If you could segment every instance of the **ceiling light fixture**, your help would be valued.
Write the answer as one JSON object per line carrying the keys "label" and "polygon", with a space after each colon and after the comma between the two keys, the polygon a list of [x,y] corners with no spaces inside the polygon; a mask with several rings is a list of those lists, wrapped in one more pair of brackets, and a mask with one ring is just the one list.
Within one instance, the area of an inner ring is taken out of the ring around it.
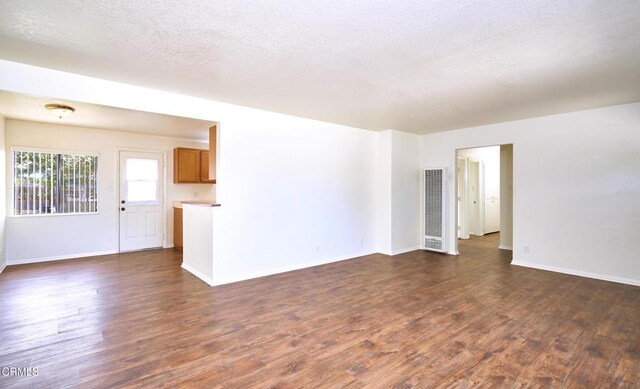
{"label": "ceiling light fixture", "polygon": [[55,103],[49,103],[44,106],[46,109],[54,115],[62,119],[62,118],[71,114],[76,110],[72,107],[68,105]]}

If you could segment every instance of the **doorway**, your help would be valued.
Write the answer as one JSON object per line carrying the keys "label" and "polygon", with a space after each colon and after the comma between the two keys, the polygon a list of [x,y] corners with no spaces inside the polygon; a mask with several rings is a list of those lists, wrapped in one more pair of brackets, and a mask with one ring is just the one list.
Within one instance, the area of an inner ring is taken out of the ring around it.
{"label": "doorway", "polygon": [[127,151],[121,150],[119,154],[119,248],[120,252],[159,248],[163,246],[164,219],[163,215],[164,193],[164,154],[160,152],[149,152]]}
{"label": "doorway", "polygon": [[456,196],[457,200],[456,213],[457,226],[456,247],[459,239],[465,240],[474,237],[482,237],[489,234],[494,234],[491,239],[485,240],[498,248],[512,250],[512,230],[513,226],[512,213],[513,181],[512,174],[513,149],[512,145],[499,145],[456,150]]}

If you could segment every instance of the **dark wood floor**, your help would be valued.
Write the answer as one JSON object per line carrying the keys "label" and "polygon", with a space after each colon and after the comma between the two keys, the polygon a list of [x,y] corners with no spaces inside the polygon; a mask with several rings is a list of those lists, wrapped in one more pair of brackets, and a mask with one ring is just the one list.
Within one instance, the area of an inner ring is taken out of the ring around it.
{"label": "dark wood floor", "polygon": [[213,289],[180,268],[181,253],[167,250],[9,267],[0,276],[0,366],[38,367],[38,377],[0,377],[0,386],[33,387],[216,387],[242,388],[261,387],[373,387],[378,388],[439,387],[640,387],[640,288],[524,268],[509,266],[509,252],[497,250],[497,235],[460,242],[462,255],[455,257],[417,251],[393,257],[376,255],[214,288]]}

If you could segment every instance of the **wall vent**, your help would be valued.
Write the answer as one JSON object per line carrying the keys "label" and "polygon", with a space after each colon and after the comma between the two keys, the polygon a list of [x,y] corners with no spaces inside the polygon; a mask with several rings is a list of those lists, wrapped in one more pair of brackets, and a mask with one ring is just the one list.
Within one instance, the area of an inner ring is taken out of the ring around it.
{"label": "wall vent", "polygon": [[423,237],[422,241],[423,245],[423,249],[441,252],[445,252],[446,248],[444,236],[446,232],[445,225],[446,215],[445,176],[445,169],[441,168],[435,169],[425,169],[423,176]]}

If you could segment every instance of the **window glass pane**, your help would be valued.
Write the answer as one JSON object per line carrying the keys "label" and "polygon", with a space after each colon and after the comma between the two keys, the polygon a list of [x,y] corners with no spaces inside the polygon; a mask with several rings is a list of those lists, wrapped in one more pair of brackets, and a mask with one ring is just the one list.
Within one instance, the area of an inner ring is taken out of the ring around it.
{"label": "window glass pane", "polygon": [[128,158],[126,162],[126,181],[139,180],[146,180],[153,181],[158,179],[158,160],[154,159],[142,159]]}
{"label": "window glass pane", "polygon": [[66,213],[78,213],[97,212],[97,156],[69,155],[46,152],[14,151],[13,178],[14,185],[13,206],[15,215],[28,215]]}
{"label": "window glass pane", "polygon": [[127,201],[131,202],[140,201],[157,201],[157,181],[127,181]]}

